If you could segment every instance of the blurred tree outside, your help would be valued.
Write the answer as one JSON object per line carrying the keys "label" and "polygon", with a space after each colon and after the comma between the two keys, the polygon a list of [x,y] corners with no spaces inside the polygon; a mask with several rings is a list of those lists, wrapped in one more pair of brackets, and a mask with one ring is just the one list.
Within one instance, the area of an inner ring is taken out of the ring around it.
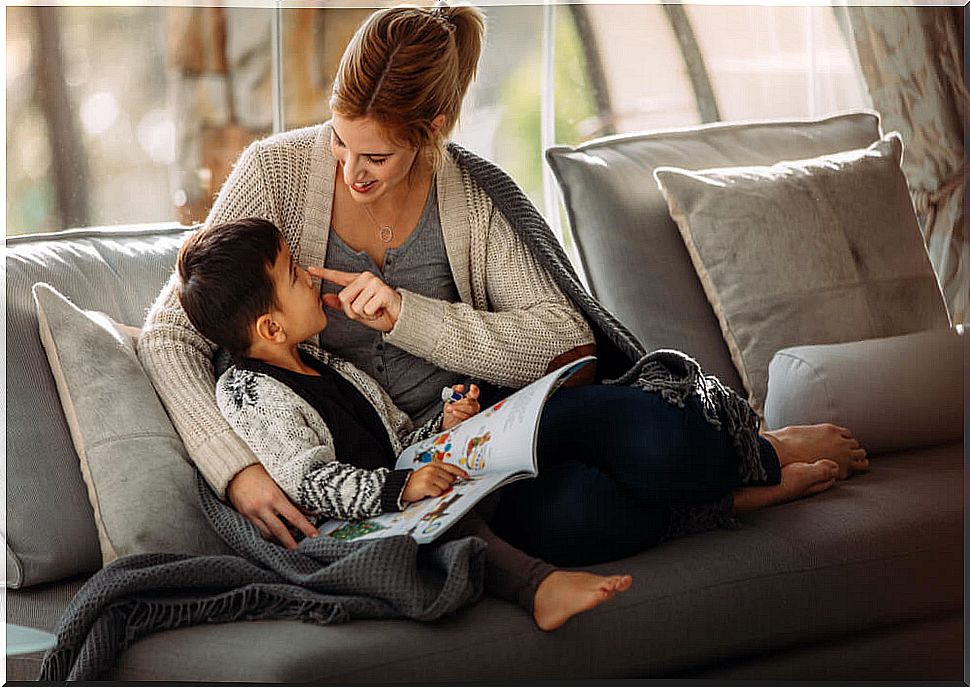
{"label": "blurred tree outside", "polygon": [[174,137],[167,99],[167,83],[162,56],[164,17],[161,7],[52,7],[7,7],[6,92],[7,234],[60,230],[70,226],[168,220],[174,216],[169,190],[169,166],[174,160]]}
{"label": "blurred tree outside", "polygon": [[[508,140],[502,164],[538,208],[543,208],[542,170],[545,163],[540,134],[541,124],[541,102],[538,89],[541,78],[541,64],[542,58],[540,40],[535,40],[515,70],[510,74],[499,97],[504,113],[501,129]],[[597,121],[597,114],[591,88],[587,80],[584,54],[574,22],[566,7],[558,6],[554,8],[555,40],[554,88],[555,96],[555,138],[558,144],[575,145],[588,138],[590,129]]]}

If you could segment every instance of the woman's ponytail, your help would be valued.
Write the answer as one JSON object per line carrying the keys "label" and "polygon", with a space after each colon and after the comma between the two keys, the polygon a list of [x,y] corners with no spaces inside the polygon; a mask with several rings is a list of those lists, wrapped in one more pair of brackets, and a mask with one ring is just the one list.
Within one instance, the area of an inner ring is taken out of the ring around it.
{"label": "woman's ponytail", "polygon": [[460,100],[466,95],[469,85],[475,76],[483,47],[485,34],[485,17],[481,10],[471,4],[442,7],[443,15],[454,27],[454,35],[458,58],[459,75],[458,76]]}
{"label": "woman's ponytail", "polygon": [[[432,8],[404,5],[375,11],[360,27],[344,52],[334,82],[330,105],[333,112],[352,119],[372,117],[382,125],[390,138],[398,143],[424,149],[433,167],[439,166],[445,153],[444,142],[457,124],[463,100],[476,73],[484,42],[485,16],[481,10],[469,4],[450,6],[440,3]],[[441,114],[445,121],[440,128],[434,129],[431,123]]]}

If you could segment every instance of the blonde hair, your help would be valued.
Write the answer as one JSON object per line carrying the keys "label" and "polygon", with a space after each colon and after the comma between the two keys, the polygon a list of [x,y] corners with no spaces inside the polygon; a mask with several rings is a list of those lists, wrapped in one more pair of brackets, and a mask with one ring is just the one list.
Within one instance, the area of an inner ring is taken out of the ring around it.
{"label": "blonde hair", "polygon": [[[439,168],[444,156],[444,143],[458,122],[463,99],[476,72],[484,40],[485,18],[481,10],[471,5],[441,6],[426,8],[409,5],[401,5],[376,11],[360,26],[342,56],[335,79],[330,104],[331,111],[351,119],[371,118],[379,124],[394,143],[424,150],[434,169]],[[432,120],[439,115],[444,115],[444,123],[438,130],[432,130]]]}

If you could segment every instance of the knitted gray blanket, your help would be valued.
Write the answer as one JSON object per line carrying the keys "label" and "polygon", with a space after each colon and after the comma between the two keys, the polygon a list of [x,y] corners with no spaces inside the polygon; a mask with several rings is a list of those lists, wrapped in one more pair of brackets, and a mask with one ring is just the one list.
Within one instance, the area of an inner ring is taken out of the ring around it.
{"label": "knitted gray blanket", "polygon": [[339,623],[358,618],[409,618],[428,622],[441,618],[480,598],[483,588],[485,542],[472,536],[431,547],[419,547],[411,537],[397,536],[366,542],[341,542],[325,536],[303,540],[293,552],[263,540],[255,526],[217,498],[201,477],[197,475],[199,498],[209,523],[239,555],[197,556],[158,553],[127,556],[119,559],[92,576],[73,598],[55,629],[57,643],[44,657],[39,680],[103,680],[119,654],[147,634],[197,624],[262,619],[289,619],[321,624]]}

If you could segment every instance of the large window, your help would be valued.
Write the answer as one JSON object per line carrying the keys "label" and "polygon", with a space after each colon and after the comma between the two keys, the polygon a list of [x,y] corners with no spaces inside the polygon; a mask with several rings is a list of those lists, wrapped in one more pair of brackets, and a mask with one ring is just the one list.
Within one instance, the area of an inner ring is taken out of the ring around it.
{"label": "large window", "polygon": [[[7,233],[25,233],[81,226],[177,220],[187,224],[203,219],[237,155],[252,139],[282,129],[326,120],[331,78],[343,48],[370,8],[322,3],[313,8],[239,7],[10,7],[6,8],[7,160]],[[552,142],[574,144],[601,135],[735,119],[816,116],[869,104],[835,8],[799,7],[630,4],[503,4],[485,7],[490,30],[478,77],[466,102],[455,140],[503,166],[547,215],[552,214],[541,149]]]}

